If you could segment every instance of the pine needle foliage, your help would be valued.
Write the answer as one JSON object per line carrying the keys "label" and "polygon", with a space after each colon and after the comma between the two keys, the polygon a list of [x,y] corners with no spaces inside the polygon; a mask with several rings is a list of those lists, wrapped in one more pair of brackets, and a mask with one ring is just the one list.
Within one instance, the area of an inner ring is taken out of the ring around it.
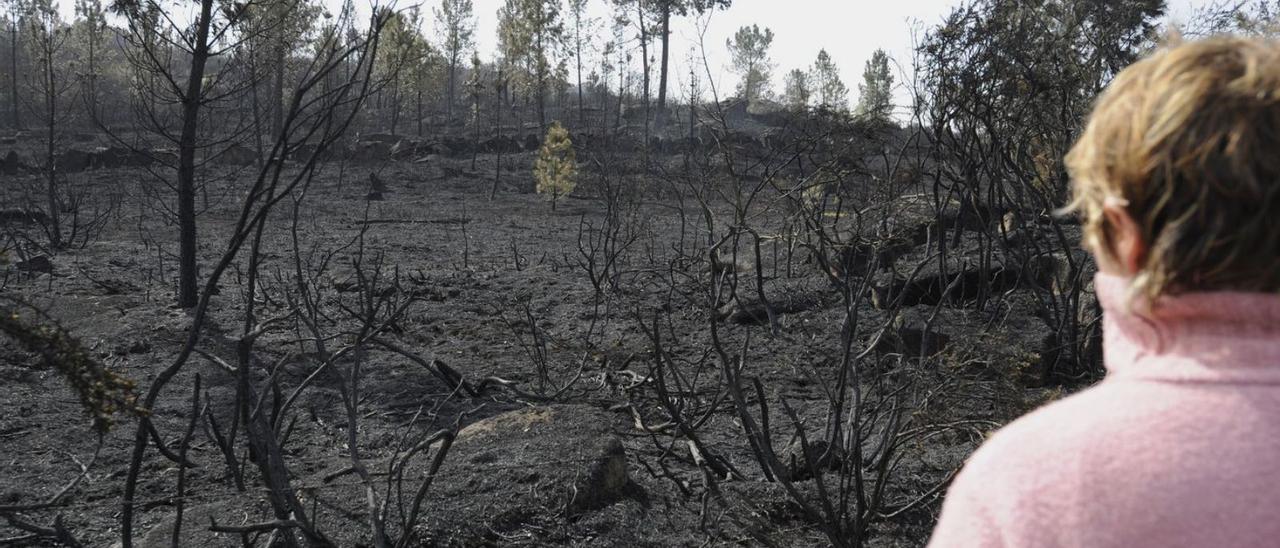
{"label": "pine needle foliage", "polygon": [[76,393],[85,412],[91,417],[94,431],[106,433],[114,423],[114,416],[120,413],[135,415],[147,413],[138,404],[135,383],[110,370],[93,358],[88,349],[60,325],[35,307],[11,298],[0,299],[0,334],[6,335],[24,350],[38,356],[44,366],[54,370],[67,381]]}
{"label": "pine needle foliage", "polygon": [[539,151],[539,155],[534,164],[534,174],[537,185],[536,189],[538,193],[547,196],[554,212],[558,199],[572,192],[576,185],[577,175],[577,166],[575,154],[568,130],[557,121],[550,126]]}

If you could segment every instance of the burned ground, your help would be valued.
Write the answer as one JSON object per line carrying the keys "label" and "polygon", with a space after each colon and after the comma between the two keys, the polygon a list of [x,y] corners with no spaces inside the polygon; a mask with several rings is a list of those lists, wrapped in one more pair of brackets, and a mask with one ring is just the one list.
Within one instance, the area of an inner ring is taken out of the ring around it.
{"label": "burned ground", "polygon": [[[558,410],[531,440],[526,429],[469,442],[461,434],[425,495],[414,541],[428,544],[681,545],[756,543],[823,546],[827,541],[814,513],[797,500],[821,500],[815,473],[832,481],[848,476],[831,470],[858,461],[825,449],[833,379],[841,374],[841,331],[850,316],[842,290],[821,249],[768,239],[758,253],[744,244],[719,266],[696,220],[690,194],[651,183],[624,168],[585,173],[583,186],[553,212],[531,189],[531,153],[505,156],[496,200],[488,200],[496,156],[429,155],[416,162],[329,162],[294,216],[282,207],[265,226],[257,315],[285,318],[255,343],[253,382],[282,391],[261,400],[271,407],[315,372],[317,361],[306,326],[290,315],[295,264],[313,269],[315,298],[329,314],[341,314],[371,295],[396,295],[406,312],[378,335],[389,344],[366,344],[333,365],[360,369],[358,449],[381,493],[404,507],[440,446],[392,472],[407,450],[439,431],[455,431],[515,411]],[[887,449],[877,436],[888,426],[893,447],[881,502],[866,515],[868,545],[915,545],[926,537],[946,481],[984,434],[1051,393],[1042,388],[1049,328],[1037,312],[1040,283],[1014,264],[980,265],[966,242],[939,264],[927,236],[881,240],[892,254],[846,262],[864,291],[850,300],[861,323],[853,337],[861,392],[928,394],[903,398],[909,428],[869,422],[868,459]],[[100,166],[71,175],[75,183],[120,205],[91,243],[53,255],[48,269],[21,268],[37,258],[11,248],[4,290],[50,312],[106,365],[146,387],[183,346],[191,317],[171,305],[174,286],[171,227],[145,209],[138,167]],[[203,413],[187,450],[184,545],[234,545],[240,536],[209,531],[209,517],[224,526],[271,521],[271,507],[248,454],[236,453],[247,484],[238,490],[214,430],[234,422],[236,378],[207,357],[195,357],[150,412],[165,444],[177,452],[189,420],[194,376],[201,375]],[[22,504],[48,496],[75,475],[94,447],[94,436],[63,380],[8,344],[0,365],[6,469],[4,504]],[[340,545],[370,544],[365,482],[352,469],[341,376],[321,374],[290,404],[281,441],[294,488],[321,532]],[[75,495],[57,511],[85,545],[108,545],[118,538],[121,491],[131,443],[128,426],[114,430]],[[138,488],[137,529],[146,546],[166,544],[172,528],[177,464],[154,452],[146,456]],[[234,363],[248,265],[237,259],[217,287],[200,350]],[[200,228],[204,268],[218,257],[235,213],[247,168],[227,165],[209,178]],[[794,492],[767,478],[782,470],[762,470],[707,335],[711,324],[748,388],[743,403],[766,425]],[[625,214],[626,247],[607,277],[591,273],[589,242],[617,217],[602,189],[610,178],[638,187]],[[566,446],[624,453],[626,484],[584,506],[568,502],[583,480],[570,473],[584,460]],[[711,310],[701,296],[715,279],[737,272],[742,285]],[[766,205],[752,211],[757,226],[781,231],[785,208]],[[903,205],[892,221],[908,228],[930,220]],[[11,232],[31,229],[31,220],[15,213],[5,218]],[[675,417],[695,417],[697,448]],[[612,165],[638,165],[639,155],[610,153]],[[353,337],[338,328],[334,346]]]}

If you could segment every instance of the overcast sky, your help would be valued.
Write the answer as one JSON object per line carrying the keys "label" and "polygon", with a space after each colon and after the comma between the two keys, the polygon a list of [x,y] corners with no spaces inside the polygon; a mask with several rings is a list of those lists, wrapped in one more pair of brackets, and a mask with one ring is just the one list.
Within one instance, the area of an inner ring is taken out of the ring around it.
{"label": "overcast sky", "polygon": [[[732,6],[711,16],[704,41],[711,71],[722,97],[730,93],[737,80],[728,70],[728,54],[724,43],[739,27],[754,24],[770,28],[775,35],[771,51],[774,66],[773,89],[780,94],[785,73],[794,68],[807,68],[824,47],[841,69],[843,79],[850,90],[850,102],[856,102],[858,85],[865,62],[876,48],[884,48],[900,66],[894,67],[896,82],[908,77],[914,29],[936,25],[960,1],[956,0],[733,0]],[[669,93],[679,98],[681,87],[687,85],[691,56],[701,65],[696,25],[692,18],[675,18],[672,23],[672,81]],[[496,43],[496,13],[505,0],[474,0],[477,23],[476,42],[483,60],[492,60]],[[597,19],[596,36],[590,43],[598,48],[611,38],[610,0],[589,0],[590,15]],[[1196,6],[1207,4],[1210,0],[1169,0],[1170,17],[1184,21]],[[420,0],[425,29],[429,36],[434,34],[431,12],[441,0]],[[71,17],[73,0],[56,0],[65,17]],[[413,5],[412,0],[397,0],[397,7]],[[336,8],[342,0],[322,0]],[[898,90],[899,103],[905,103],[905,92]],[[372,0],[356,0],[367,7]],[[656,47],[650,55],[657,56]]]}

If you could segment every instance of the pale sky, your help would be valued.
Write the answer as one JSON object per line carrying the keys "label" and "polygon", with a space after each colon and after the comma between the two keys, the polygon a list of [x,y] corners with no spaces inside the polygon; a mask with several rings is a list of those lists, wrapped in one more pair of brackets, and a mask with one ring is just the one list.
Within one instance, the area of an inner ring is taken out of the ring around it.
{"label": "pale sky", "polygon": [[[960,0],[733,0],[732,6],[711,16],[705,38],[707,58],[721,98],[731,94],[738,79],[729,72],[725,42],[739,27],[754,24],[769,28],[775,33],[770,55],[774,64],[772,84],[775,93],[781,93],[784,74],[794,68],[807,69],[824,47],[841,70],[842,78],[850,90],[850,102],[856,103],[858,85],[865,62],[876,48],[884,48],[898,65],[894,69],[896,83],[909,78],[913,31],[936,25]],[[671,81],[668,94],[674,97],[682,97],[681,87],[687,85],[690,60],[694,55],[701,66],[695,20],[685,17],[672,20]],[[474,0],[477,22],[476,41],[482,60],[492,60],[496,44],[496,13],[505,0]],[[589,15],[599,20],[592,28],[596,35],[585,42],[599,48],[612,37],[611,0],[589,0]],[[1169,0],[1171,18],[1185,20],[1197,6],[1208,4],[1211,0]],[[432,11],[441,0],[417,0],[423,12],[424,30],[430,38],[434,38]],[[71,18],[73,0],[56,0],[64,17]],[[650,52],[654,60],[654,94],[656,89],[658,50],[655,46]],[[898,89],[898,103],[906,103],[906,90]],[[396,0],[398,8],[412,5],[414,0]],[[321,0],[337,8],[342,0]],[[705,70],[698,73],[705,89]],[[359,0],[368,6],[373,0]],[[627,35],[633,38],[636,32],[632,29]],[[584,77],[591,69],[584,66]]]}
{"label": "pale sky", "polygon": [[[732,93],[738,78],[728,70],[729,56],[724,42],[741,27],[754,24],[771,29],[775,33],[770,55],[774,64],[772,83],[774,93],[782,93],[785,73],[795,68],[808,69],[820,50],[825,48],[840,69],[842,79],[850,91],[850,106],[856,103],[863,67],[876,48],[883,48],[899,66],[892,66],[897,84],[909,78],[913,41],[912,30],[931,27],[941,22],[952,8],[961,4],[960,0],[733,0],[731,7],[712,15],[704,38],[709,64],[722,98]],[[687,86],[690,54],[696,54],[701,66],[696,25],[691,16],[672,20],[672,79],[668,94],[682,96],[679,86]],[[477,44],[483,58],[489,61],[496,46],[496,14],[504,0],[473,0],[478,19]],[[595,42],[602,45],[612,37],[609,0],[589,0],[591,15],[603,20],[597,27],[600,38]],[[1181,20],[1190,15],[1195,7],[1208,4],[1211,0],[1168,0],[1170,17]],[[900,105],[908,102],[906,90],[900,87],[895,94]],[[434,7],[439,0],[425,0],[424,8]],[[705,80],[705,71],[699,71],[700,79]],[[654,72],[656,94],[657,63]],[[657,59],[656,49],[650,54]]]}

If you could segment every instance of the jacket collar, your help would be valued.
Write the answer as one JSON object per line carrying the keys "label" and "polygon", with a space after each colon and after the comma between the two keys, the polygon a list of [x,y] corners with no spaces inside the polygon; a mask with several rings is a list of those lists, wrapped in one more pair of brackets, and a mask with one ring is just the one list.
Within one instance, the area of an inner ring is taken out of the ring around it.
{"label": "jacket collar", "polygon": [[1280,294],[1249,293],[1228,291],[1191,293],[1161,297],[1152,302],[1129,297],[1129,278],[1098,273],[1095,282],[1096,293],[1104,311],[1104,357],[1109,376],[1181,381],[1240,382],[1280,383]]}

